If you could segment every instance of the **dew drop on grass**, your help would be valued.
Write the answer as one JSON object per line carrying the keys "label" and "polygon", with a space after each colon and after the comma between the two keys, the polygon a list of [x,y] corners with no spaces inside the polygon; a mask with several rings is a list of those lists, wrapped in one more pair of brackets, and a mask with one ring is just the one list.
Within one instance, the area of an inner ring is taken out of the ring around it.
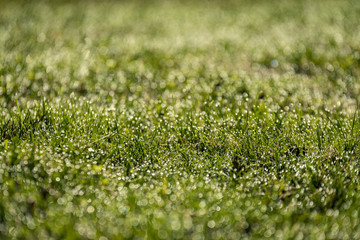
{"label": "dew drop on grass", "polygon": [[217,225],[216,224],[214,220],[209,220],[211,221],[208,221],[207,225],[209,228],[213,228]]}
{"label": "dew drop on grass", "polygon": [[96,209],[92,206],[88,206],[87,209],[88,214],[89,213],[93,213],[95,210]]}

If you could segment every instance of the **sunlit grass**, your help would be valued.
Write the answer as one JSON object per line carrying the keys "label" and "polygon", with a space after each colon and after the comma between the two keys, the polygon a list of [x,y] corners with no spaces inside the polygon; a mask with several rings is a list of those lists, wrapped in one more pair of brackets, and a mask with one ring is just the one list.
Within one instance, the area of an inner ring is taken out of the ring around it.
{"label": "sunlit grass", "polygon": [[39,239],[258,239],[360,239],[359,216],[359,184],[360,118],[357,110],[360,91],[359,1],[268,1],[188,2],[166,1],[144,2],[90,1],[0,2],[0,238]]}

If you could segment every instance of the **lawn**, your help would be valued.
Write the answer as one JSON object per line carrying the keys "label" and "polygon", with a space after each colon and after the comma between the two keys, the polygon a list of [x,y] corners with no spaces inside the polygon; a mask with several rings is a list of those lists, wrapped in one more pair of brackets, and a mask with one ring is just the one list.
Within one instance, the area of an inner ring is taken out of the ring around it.
{"label": "lawn", "polygon": [[12,1],[0,0],[0,239],[11,239],[306,239],[360,239],[360,117],[359,113],[360,77],[360,0],[292,1],[243,0],[239,1],[167,1],[163,0],[107,1]]}

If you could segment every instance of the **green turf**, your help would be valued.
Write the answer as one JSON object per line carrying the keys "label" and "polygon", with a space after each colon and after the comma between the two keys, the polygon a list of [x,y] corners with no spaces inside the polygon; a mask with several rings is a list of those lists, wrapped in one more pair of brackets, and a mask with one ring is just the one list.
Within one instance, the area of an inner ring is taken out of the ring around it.
{"label": "green turf", "polygon": [[358,111],[360,88],[360,1],[195,1],[163,1],[0,1],[0,239],[265,239],[360,239],[360,119]]}

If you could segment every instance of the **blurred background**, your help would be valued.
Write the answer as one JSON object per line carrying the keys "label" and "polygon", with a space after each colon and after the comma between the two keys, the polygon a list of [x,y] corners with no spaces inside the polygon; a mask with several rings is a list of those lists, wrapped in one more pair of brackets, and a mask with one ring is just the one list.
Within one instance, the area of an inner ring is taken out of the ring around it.
{"label": "blurred background", "polygon": [[245,94],[255,101],[259,99],[268,100],[268,105],[277,104],[284,106],[297,102],[308,105],[354,109],[356,97],[359,93],[360,29],[358,22],[360,11],[359,1],[198,1],[160,1],[1,1],[0,16],[0,53],[1,105],[9,107],[15,106],[15,100],[26,103],[43,98],[51,99],[72,94],[109,101],[140,97],[145,101],[158,98],[182,101],[191,95],[194,105],[208,98],[231,98]]}

